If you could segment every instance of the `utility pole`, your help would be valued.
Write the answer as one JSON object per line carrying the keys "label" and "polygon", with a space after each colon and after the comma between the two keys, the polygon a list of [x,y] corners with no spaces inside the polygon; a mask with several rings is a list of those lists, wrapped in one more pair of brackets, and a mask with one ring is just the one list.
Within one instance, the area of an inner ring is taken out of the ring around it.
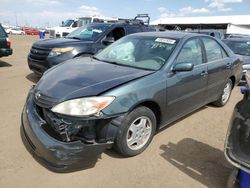
{"label": "utility pole", "polygon": [[16,13],[15,11],[15,15],[16,27],[18,26],[17,17]]}

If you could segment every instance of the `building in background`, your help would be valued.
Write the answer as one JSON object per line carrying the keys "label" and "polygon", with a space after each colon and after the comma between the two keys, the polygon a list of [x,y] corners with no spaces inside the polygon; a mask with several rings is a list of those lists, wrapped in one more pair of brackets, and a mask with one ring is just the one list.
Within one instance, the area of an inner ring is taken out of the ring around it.
{"label": "building in background", "polygon": [[157,26],[160,30],[178,30],[199,29],[217,29],[224,32],[224,33],[237,34],[241,34],[250,35],[250,15],[235,15],[231,16],[220,16],[198,17],[177,17],[161,18],[154,21],[150,24]]}

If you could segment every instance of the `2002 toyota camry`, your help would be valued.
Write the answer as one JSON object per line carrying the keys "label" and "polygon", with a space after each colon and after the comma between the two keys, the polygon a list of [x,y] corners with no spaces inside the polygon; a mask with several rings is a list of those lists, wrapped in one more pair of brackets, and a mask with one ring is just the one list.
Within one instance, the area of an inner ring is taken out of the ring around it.
{"label": "2002 toyota camry", "polygon": [[239,81],[242,75],[242,62],[221,42],[211,37],[197,34],[167,32],[134,34],[123,38],[108,47],[93,57],[73,59],[47,71],[35,87],[30,90],[22,115],[22,134],[26,144],[30,148],[53,170],[63,171],[76,167],[85,161],[90,160],[108,148],[113,146],[121,154],[125,156],[133,156],[142,152],[150,143],[156,131],[185,115],[211,102],[218,106],[224,106],[230,98],[231,90]]}

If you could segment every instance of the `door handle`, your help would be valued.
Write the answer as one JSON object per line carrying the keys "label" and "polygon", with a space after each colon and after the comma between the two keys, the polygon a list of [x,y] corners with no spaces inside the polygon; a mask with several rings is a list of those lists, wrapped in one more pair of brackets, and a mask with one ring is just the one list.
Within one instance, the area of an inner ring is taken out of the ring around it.
{"label": "door handle", "polygon": [[208,72],[206,71],[202,71],[200,75],[206,77],[204,76],[208,75]]}

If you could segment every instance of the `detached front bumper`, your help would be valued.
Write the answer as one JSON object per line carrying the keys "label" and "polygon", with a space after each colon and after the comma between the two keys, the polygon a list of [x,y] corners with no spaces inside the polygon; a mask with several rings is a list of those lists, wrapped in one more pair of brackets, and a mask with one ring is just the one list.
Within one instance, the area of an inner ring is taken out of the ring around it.
{"label": "detached front bumper", "polygon": [[23,110],[21,119],[22,123],[21,128],[21,134],[24,143],[28,150],[38,156],[39,161],[46,165],[47,168],[53,171],[59,172],[63,172],[72,171],[78,169],[89,168],[94,166],[100,155],[106,148],[110,148],[112,146],[112,142],[105,143],[101,143],[85,144],[82,141],[64,142],[57,140],[46,133],[42,127],[42,125],[46,123],[39,115],[36,111],[35,106],[31,95],[29,95]]}

